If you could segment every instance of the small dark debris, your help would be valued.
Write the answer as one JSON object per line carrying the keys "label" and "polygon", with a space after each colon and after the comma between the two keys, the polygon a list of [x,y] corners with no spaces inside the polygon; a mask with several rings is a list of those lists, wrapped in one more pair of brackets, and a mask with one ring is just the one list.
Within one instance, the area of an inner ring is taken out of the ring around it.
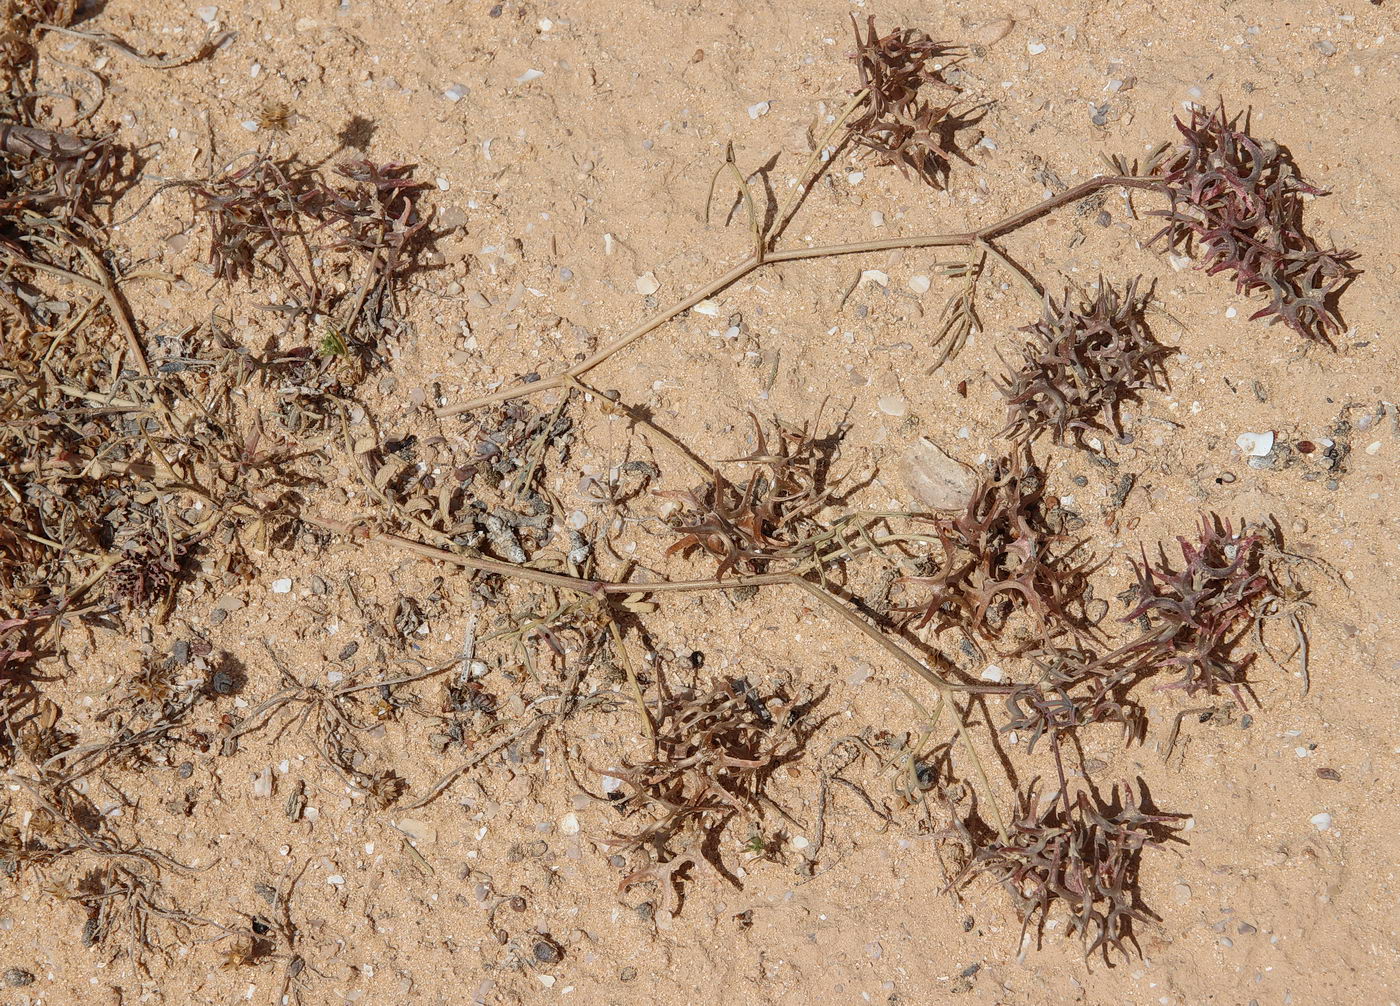
{"label": "small dark debris", "polygon": [[16,967],[11,967],[4,972],[3,979],[6,986],[12,988],[24,987],[33,984],[36,980],[36,976],[28,970]]}
{"label": "small dark debris", "polygon": [[188,779],[192,776],[194,768],[193,763],[189,761],[185,761],[177,768],[177,777],[183,780]]}
{"label": "small dark debris", "polygon": [[1337,782],[1341,781],[1341,773],[1335,769],[1328,767],[1323,767],[1316,770],[1317,777],[1325,780]]}
{"label": "small dark debris", "polygon": [[1241,719],[1241,729],[1248,729],[1252,727],[1254,720],[1252,714],[1244,714]]}
{"label": "small dark debris", "polygon": [[637,969],[633,967],[625,967],[620,970],[618,979],[622,982],[630,982],[635,980],[637,976]]}
{"label": "small dark debris", "polygon": [[692,668],[698,670],[703,668],[705,663],[705,656],[702,651],[697,650],[690,652],[689,659]]}
{"label": "small dark debris", "polygon": [[563,950],[551,940],[541,939],[534,944],[533,951],[536,961],[545,964],[557,964],[563,957]]}
{"label": "small dark debris", "polygon": [[358,650],[360,644],[356,641],[350,641],[340,652],[337,659],[342,662],[349,660]]}

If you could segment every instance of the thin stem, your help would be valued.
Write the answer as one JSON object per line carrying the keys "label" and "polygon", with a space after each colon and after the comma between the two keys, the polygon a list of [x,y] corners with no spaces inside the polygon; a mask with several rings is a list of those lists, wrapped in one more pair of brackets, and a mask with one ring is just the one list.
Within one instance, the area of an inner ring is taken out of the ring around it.
{"label": "thin stem", "polygon": [[751,255],[725,273],[668,307],[663,309],[564,372],[532,383],[503,389],[458,405],[439,408],[434,413],[439,419],[448,418],[489,405],[562,387],[701,301],[730,286],[763,265],[907,248],[970,246],[990,248],[989,239],[1017,229],[1060,207],[1078,200],[1100,189],[1117,186],[1154,190],[1161,189],[1161,179],[1121,175],[1095,177],[1024,210],[972,232],[916,235],[877,240],[771,251],[761,256]]}

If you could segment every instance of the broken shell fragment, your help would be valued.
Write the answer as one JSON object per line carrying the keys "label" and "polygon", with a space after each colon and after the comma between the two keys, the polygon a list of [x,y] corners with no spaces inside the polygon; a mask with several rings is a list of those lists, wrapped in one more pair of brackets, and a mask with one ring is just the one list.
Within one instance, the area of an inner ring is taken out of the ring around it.
{"label": "broken shell fragment", "polygon": [[927,438],[920,438],[905,452],[900,465],[902,476],[911,494],[919,504],[933,510],[961,510],[969,504],[975,488],[975,473],[971,468],[953,458]]}

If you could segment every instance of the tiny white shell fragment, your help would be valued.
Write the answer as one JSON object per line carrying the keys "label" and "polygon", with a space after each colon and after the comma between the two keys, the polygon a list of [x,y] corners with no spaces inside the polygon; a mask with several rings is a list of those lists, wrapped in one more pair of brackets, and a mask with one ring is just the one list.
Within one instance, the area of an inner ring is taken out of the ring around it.
{"label": "tiny white shell fragment", "polygon": [[981,672],[980,679],[991,682],[998,683],[1004,681],[1004,672],[998,665],[990,664]]}
{"label": "tiny white shell fragment", "polygon": [[271,582],[271,589],[273,593],[282,594],[286,594],[290,592],[292,588],[293,582],[290,578],[280,578]]}
{"label": "tiny white shell fragment", "polygon": [[1271,430],[1262,432],[1246,432],[1239,435],[1236,440],[1237,445],[1244,456],[1251,457],[1262,457],[1267,455],[1273,450],[1275,435]]}
{"label": "tiny white shell fragment", "polygon": [[603,775],[602,780],[601,787],[605,795],[609,795],[613,793],[621,790],[624,783],[622,779],[609,775]]}
{"label": "tiny white shell fragment", "polygon": [[921,294],[926,292],[930,289],[931,283],[930,277],[922,274],[916,274],[908,279],[908,286],[911,291],[917,294]]}
{"label": "tiny white shell fragment", "polygon": [[1048,47],[1044,44],[1036,41],[1027,42],[1027,52],[1031,55],[1038,55],[1044,53]]}
{"label": "tiny white shell fragment", "polygon": [[1179,272],[1184,271],[1191,266],[1191,259],[1187,256],[1175,254],[1168,254],[1167,259],[1174,270]]}
{"label": "tiny white shell fragment", "polygon": [[799,835],[793,837],[790,843],[793,848],[799,851],[808,848],[811,844],[810,840],[803,836]]}
{"label": "tiny white shell fragment", "polygon": [[712,299],[705,299],[696,304],[693,309],[696,313],[710,317],[717,317],[719,313],[719,305]]}
{"label": "tiny white shell fragment", "polygon": [[580,833],[581,827],[577,815],[571,812],[561,817],[559,828],[561,834],[566,835],[576,835]]}
{"label": "tiny white shell fragment", "polygon": [[862,271],[860,278],[861,283],[871,282],[875,283],[882,287],[888,286],[889,278],[887,274],[880,270],[871,269]]}
{"label": "tiny white shell fragment", "polygon": [[927,438],[921,438],[907,449],[900,463],[903,480],[917,503],[932,510],[960,510],[966,507],[972,497],[975,487],[975,475],[972,469],[953,458]]}
{"label": "tiny white shell fragment", "polygon": [[443,90],[443,96],[453,103],[460,102],[469,92],[467,85],[457,83]]}
{"label": "tiny white shell fragment", "polygon": [[1328,812],[1323,812],[1310,817],[1310,822],[1318,831],[1326,831],[1332,826],[1332,816]]}
{"label": "tiny white shell fragment", "polygon": [[750,118],[754,120],[766,114],[770,111],[771,105],[769,101],[762,101],[748,107],[747,111]]}
{"label": "tiny white shell fragment", "polygon": [[653,272],[649,271],[639,276],[638,276],[635,282],[635,287],[638,293],[644,295],[650,295],[658,291],[661,285]]}
{"label": "tiny white shell fragment", "polygon": [[520,76],[516,78],[516,82],[521,84],[530,82],[538,79],[544,76],[543,71],[531,68],[523,72]]}

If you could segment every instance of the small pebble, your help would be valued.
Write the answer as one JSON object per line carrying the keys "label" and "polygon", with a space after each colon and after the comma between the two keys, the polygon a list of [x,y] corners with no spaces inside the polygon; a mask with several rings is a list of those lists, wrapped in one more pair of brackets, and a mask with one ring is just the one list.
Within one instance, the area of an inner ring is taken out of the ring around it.
{"label": "small pebble", "polygon": [[469,93],[469,89],[466,84],[457,83],[443,90],[443,96],[453,103],[459,102]]}
{"label": "small pebble", "polygon": [[885,218],[882,212],[878,211],[872,211],[870,215],[870,220],[871,226],[876,228],[883,227],[885,222]]}
{"label": "small pebble", "polygon": [[531,68],[524,71],[521,75],[516,78],[516,83],[522,84],[531,82],[545,76],[541,70]]}
{"label": "small pebble", "polygon": [[877,405],[879,411],[889,416],[898,418],[907,415],[908,408],[904,399],[898,396],[883,396],[878,400]]}
{"label": "small pebble", "polygon": [[921,294],[926,292],[930,289],[931,283],[930,277],[922,274],[916,274],[908,279],[908,286],[910,290],[916,294]]}
{"label": "small pebble", "polygon": [[793,848],[799,851],[803,850],[809,847],[811,843],[808,839],[803,836],[798,835],[791,838],[791,844]]}
{"label": "small pebble", "polygon": [[196,15],[207,24],[213,23],[217,18],[219,8],[213,5],[197,7],[195,10]]}
{"label": "small pebble", "polygon": [[342,886],[345,882],[343,875],[337,874],[331,874],[326,879],[327,883],[333,886]]}
{"label": "small pebble", "polygon": [[1318,831],[1326,831],[1331,827],[1333,819],[1331,813],[1323,812],[1310,817],[1310,822]]}
{"label": "small pebble", "polygon": [[245,120],[241,122],[241,127],[250,132],[257,132],[259,128],[258,122],[251,120]]}
{"label": "small pebble", "polygon": [[998,683],[1004,681],[1004,672],[998,665],[990,664],[981,672],[980,679],[991,682]]}
{"label": "small pebble", "polygon": [[888,287],[889,276],[883,271],[874,269],[863,270],[860,276],[861,283],[874,283],[882,287]]}
{"label": "small pebble", "polygon": [[1037,41],[1027,42],[1027,52],[1031,55],[1038,55],[1044,53],[1047,49],[1046,45]]}
{"label": "small pebble", "polygon": [[6,970],[3,977],[4,983],[7,987],[16,988],[23,987],[33,984],[37,978],[33,973],[25,969],[17,967],[11,967]]}
{"label": "small pebble", "polygon": [[571,812],[563,816],[560,821],[559,828],[561,834],[566,835],[576,835],[580,833],[581,828],[580,823],[576,814]]}
{"label": "small pebble", "polygon": [[717,317],[720,311],[718,303],[711,299],[706,299],[697,303],[693,309],[696,313],[709,317]]}
{"label": "small pebble", "polygon": [[1382,443],[1379,441],[1374,441],[1365,448],[1365,453],[1369,455],[1374,456],[1378,454],[1382,447]]}
{"label": "small pebble", "polygon": [[1177,904],[1184,905],[1189,902],[1192,894],[1192,890],[1190,886],[1184,883],[1177,883],[1173,890],[1173,897]]}
{"label": "small pebble", "polygon": [[293,584],[292,578],[280,578],[271,582],[271,589],[273,593],[280,594],[286,594],[291,591]]}
{"label": "small pebble", "polygon": [[649,271],[639,276],[638,276],[635,282],[635,288],[638,293],[644,296],[648,296],[657,292],[660,288],[660,284],[653,271]]}
{"label": "small pebble", "polygon": [[754,120],[766,114],[770,111],[771,105],[769,101],[762,101],[748,107],[747,111],[750,118]]}

